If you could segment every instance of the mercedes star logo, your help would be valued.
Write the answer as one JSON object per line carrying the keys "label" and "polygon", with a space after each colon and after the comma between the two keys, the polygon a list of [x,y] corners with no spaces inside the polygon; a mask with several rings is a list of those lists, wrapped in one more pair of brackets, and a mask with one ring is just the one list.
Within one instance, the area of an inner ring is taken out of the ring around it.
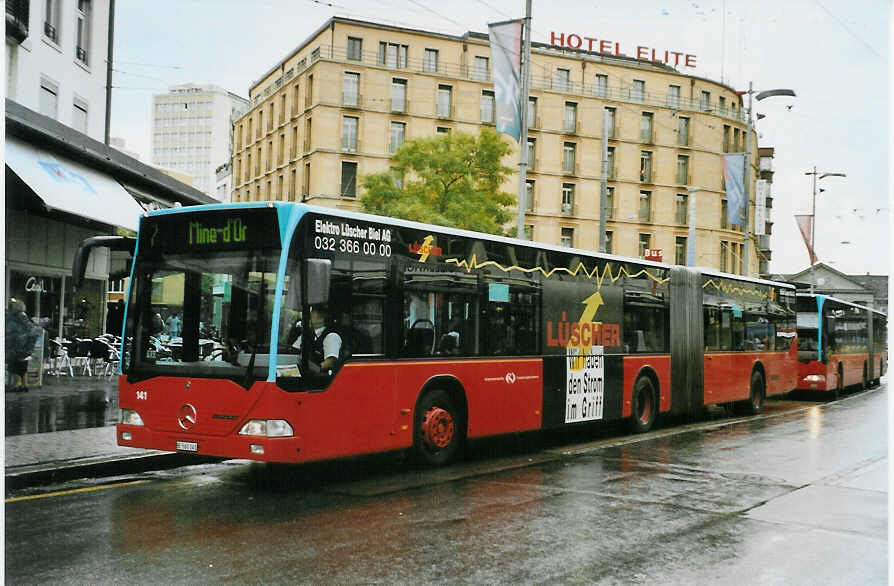
{"label": "mercedes star logo", "polygon": [[197,412],[195,407],[187,402],[180,409],[178,415],[178,422],[181,428],[188,431],[197,421]]}

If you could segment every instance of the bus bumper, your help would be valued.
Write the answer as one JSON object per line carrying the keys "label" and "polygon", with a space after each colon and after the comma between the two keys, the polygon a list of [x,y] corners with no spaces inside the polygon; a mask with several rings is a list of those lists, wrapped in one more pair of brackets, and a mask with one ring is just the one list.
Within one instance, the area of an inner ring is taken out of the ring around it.
{"label": "bus bumper", "polygon": [[212,436],[192,434],[180,434],[168,432],[156,432],[144,426],[117,424],[116,429],[117,444],[121,446],[207,456],[230,458],[241,458],[261,461],[280,462],[301,462],[306,460],[302,455],[302,439],[295,437],[265,437],[236,435],[220,436]]}

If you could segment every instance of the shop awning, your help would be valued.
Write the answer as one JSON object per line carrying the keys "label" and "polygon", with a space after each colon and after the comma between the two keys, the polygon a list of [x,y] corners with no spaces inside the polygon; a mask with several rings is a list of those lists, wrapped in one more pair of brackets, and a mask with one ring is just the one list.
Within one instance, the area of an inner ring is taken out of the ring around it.
{"label": "shop awning", "polygon": [[6,164],[43,200],[47,207],[91,219],[108,225],[121,227],[136,231],[140,216],[144,210],[124,188],[114,179],[85,165],[34,146],[14,137],[7,136],[5,147]]}

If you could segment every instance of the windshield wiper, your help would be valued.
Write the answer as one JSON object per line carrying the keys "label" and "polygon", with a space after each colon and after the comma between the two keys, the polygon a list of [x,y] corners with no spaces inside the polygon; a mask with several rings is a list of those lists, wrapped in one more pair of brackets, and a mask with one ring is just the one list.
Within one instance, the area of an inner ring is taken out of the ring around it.
{"label": "windshield wiper", "polygon": [[245,378],[245,381],[243,385],[246,389],[249,389],[254,378],[253,370],[257,352],[255,344],[252,347],[252,353],[248,362]]}

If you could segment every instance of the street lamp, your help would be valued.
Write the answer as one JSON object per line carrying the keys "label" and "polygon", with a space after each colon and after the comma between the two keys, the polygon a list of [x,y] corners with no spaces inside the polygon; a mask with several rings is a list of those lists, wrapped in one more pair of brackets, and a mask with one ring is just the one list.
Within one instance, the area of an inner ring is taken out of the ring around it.
{"label": "street lamp", "polygon": [[815,212],[816,208],[817,180],[817,174],[820,180],[829,177],[846,177],[846,173],[834,172],[825,172],[817,171],[815,166],[812,171],[805,172],[805,175],[813,175],[813,181],[811,221],[810,242],[810,252],[811,268],[810,266],[811,277],[810,294],[814,293],[816,279],[815,278],[814,269],[816,254],[815,256],[814,248],[816,229]]}
{"label": "street lamp", "polygon": [[[748,220],[750,181],[751,175],[750,170],[751,142],[751,136],[753,128],[752,111],[752,97],[760,101],[769,97],[782,96],[797,97],[792,89],[773,89],[755,93],[752,82],[749,82],[748,94],[749,98],[747,117],[746,145],[744,159],[744,175],[743,179],[744,203],[744,228],[745,234],[743,268],[743,274],[748,277],[749,271],[749,263],[751,243],[751,235],[748,226]],[[758,114],[759,119],[764,116]]]}

